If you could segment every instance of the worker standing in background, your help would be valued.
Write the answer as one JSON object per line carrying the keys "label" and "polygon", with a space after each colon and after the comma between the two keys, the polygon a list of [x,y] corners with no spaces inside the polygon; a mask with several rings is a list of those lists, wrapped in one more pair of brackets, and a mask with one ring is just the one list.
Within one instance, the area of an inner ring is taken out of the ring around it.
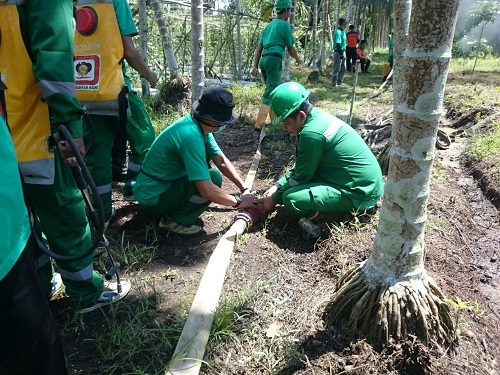
{"label": "worker standing in background", "polygon": [[356,49],[358,44],[360,40],[360,35],[355,29],[355,25],[349,25],[349,30],[346,34],[346,42],[347,40],[346,49],[346,67],[347,71],[355,72],[356,62],[357,57],[356,54]]}
{"label": "worker standing in background", "polygon": [[343,18],[339,18],[338,25],[334,35],[333,46],[332,45],[333,53],[333,68],[332,79],[331,83],[334,87],[343,85],[345,71],[346,69],[346,57],[345,53],[347,44],[346,37],[345,29],[347,25],[347,21]]}

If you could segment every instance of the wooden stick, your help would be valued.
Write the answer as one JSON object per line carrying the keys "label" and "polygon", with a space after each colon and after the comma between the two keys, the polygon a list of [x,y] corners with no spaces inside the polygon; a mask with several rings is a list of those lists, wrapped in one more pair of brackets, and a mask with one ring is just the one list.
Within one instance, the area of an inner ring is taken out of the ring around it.
{"label": "wooden stick", "polygon": [[355,98],[356,93],[356,89],[359,71],[360,69],[360,59],[356,60],[355,77],[351,98],[351,102],[349,116],[348,122],[352,127],[352,115]]}

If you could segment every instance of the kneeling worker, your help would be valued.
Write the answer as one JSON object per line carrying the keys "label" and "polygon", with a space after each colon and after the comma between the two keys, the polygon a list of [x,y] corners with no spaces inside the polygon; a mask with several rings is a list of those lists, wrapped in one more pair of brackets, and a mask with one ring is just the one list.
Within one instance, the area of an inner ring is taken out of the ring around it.
{"label": "kneeling worker", "polygon": [[360,211],[374,207],[383,193],[383,183],[381,170],[373,153],[355,130],[339,119],[313,107],[308,100],[310,92],[297,82],[290,82],[279,85],[271,94],[270,108],[276,117],[272,125],[282,124],[285,131],[297,135],[296,164],[269,189],[264,194],[263,203],[265,212],[272,212],[277,204],[281,204],[299,217],[315,218],[319,213],[346,213],[354,211]]}
{"label": "kneeling worker", "polygon": [[[213,86],[205,90],[199,101],[193,103],[193,112],[180,119],[165,129],[154,141],[144,161],[133,190],[136,199],[145,213],[162,217],[158,226],[172,232],[186,236],[195,236],[203,231],[201,227],[193,224],[212,202],[236,208],[245,208],[254,206],[255,198],[244,185],[235,168],[220,149],[211,133],[222,131],[227,125],[235,122],[233,97],[231,93],[217,86]],[[238,196],[231,195],[221,188],[223,180],[222,174],[236,185],[242,195]],[[217,168],[210,168],[210,162],[214,163]]]}

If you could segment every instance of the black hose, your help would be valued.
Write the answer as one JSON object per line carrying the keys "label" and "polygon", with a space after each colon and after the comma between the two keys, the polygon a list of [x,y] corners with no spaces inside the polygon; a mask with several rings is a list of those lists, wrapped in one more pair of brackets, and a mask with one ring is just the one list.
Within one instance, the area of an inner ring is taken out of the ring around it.
{"label": "black hose", "polygon": [[[44,245],[38,236],[35,236],[38,247],[47,255],[57,260],[66,261],[70,262],[82,259],[93,253],[93,252],[99,245],[104,238],[104,211],[102,201],[96,186],[86,165],[84,160],[69,131],[64,125],[60,125],[57,133],[53,135],[55,140],[56,147],[61,140],[67,141],[78,163],[78,167],[71,167],[72,174],[79,189],[82,191],[87,209],[89,221],[97,232],[93,239],[92,244],[88,250],[81,254],[68,256],[55,253]],[[86,193],[88,187],[92,191],[94,204],[97,208],[93,207]]]}

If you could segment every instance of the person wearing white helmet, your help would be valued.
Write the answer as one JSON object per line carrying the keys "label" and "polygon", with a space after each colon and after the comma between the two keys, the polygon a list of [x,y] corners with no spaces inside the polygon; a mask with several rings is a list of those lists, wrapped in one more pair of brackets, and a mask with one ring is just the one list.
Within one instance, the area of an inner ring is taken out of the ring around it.
{"label": "person wearing white helmet", "polygon": [[277,204],[282,204],[287,209],[299,217],[315,218],[320,213],[346,213],[354,211],[361,211],[374,207],[383,193],[383,183],[381,170],[375,156],[357,132],[340,119],[314,107],[309,101],[310,92],[300,84],[295,82],[280,84],[270,95],[270,107],[275,117],[273,125],[281,124],[286,131],[297,136],[296,160],[295,165],[264,193],[263,203],[264,209],[268,213],[274,210]]}
{"label": "person wearing white helmet", "polygon": [[277,18],[267,25],[262,34],[255,52],[253,66],[251,74],[255,76],[258,74],[258,68],[260,67],[266,86],[262,99],[262,103],[257,116],[255,127],[255,131],[260,131],[270,113],[269,100],[270,93],[281,83],[282,67],[282,61],[285,55],[285,48],[287,49],[291,57],[295,59],[297,65],[301,65],[301,61],[294,46],[294,40],[291,27],[288,21],[292,11],[293,7],[290,0],[276,0],[275,7],[277,14]]}

